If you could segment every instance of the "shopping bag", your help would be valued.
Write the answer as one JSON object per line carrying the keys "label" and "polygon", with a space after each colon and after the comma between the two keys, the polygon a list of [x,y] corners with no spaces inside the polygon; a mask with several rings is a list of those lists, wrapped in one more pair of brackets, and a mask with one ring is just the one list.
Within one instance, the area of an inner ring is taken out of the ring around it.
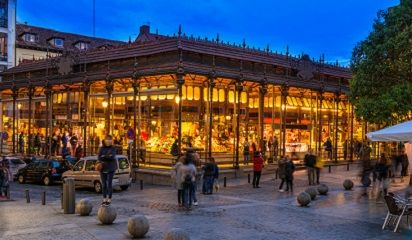
{"label": "shopping bag", "polygon": [[219,183],[217,179],[215,179],[214,186],[215,192],[218,192],[220,187]]}

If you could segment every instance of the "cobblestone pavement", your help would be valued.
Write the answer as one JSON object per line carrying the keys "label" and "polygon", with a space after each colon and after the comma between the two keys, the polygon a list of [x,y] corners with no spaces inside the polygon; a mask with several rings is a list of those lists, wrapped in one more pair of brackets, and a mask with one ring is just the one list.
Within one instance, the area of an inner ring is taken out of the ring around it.
{"label": "cobblestone pavement", "polygon": [[[397,233],[380,229],[387,211],[385,205],[375,199],[372,189],[369,189],[369,197],[362,197],[357,170],[346,171],[346,167],[333,168],[332,173],[322,172],[322,182],[329,186],[331,192],[326,196],[320,196],[307,207],[298,207],[295,199],[296,195],[307,187],[305,171],[296,172],[294,193],[280,193],[274,188],[279,184],[279,180],[275,180],[273,175],[263,176],[261,189],[253,189],[247,182],[247,177],[239,180],[228,180],[228,187],[213,195],[198,195],[200,204],[191,211],[182,210],[176,204],[176,191],[169,187],[146,186],[143,191],[134,186],[126,192],[115,192],[113,205],[117,208],[118,216],[114,224],[109,226],[100,225],[96,217],[97,208],[101,198],[89,190],[81,190],[76,192],[77,199],[87,197],[91,199],[95,207],[91,216],[63,215],[60,206],[60,186],[44,187],[36,185],[22,185],[14,184],[12,193],[14,201],[0,203],[0,239],[130,239],[127,230],[127,218],[137,213],[146,215],[150,222],[150,230],[146,237],[148,239],[162,239],[166,231],[173,227],[179,227],[190,233],[191,239],[242,239],[303,239],[307,240],[332,239],[412,239],[412,232],[404,220]],[[342,183],[347,177],[356,183],[353,191],[342,191]],[[401,192],[405,190],[407,181],[400,183],[398,179],[396,183],[392,184],[391,190]],[[23,198],[26,187],[31,189],[32,201],[28,205]],[[41,191],[47,191],[48,202],[46,206],[40,205],[40,195]]]}

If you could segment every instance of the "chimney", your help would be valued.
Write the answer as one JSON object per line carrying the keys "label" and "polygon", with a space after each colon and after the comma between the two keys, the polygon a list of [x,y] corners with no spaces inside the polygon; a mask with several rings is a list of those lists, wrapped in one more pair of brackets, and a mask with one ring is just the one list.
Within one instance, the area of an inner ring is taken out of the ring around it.
{"label": "chimney", "polygon": [[150,33],[150,26],[148,25],[142,25],[141,27],[140,25],[140,30],[139,35],[148,34]]}

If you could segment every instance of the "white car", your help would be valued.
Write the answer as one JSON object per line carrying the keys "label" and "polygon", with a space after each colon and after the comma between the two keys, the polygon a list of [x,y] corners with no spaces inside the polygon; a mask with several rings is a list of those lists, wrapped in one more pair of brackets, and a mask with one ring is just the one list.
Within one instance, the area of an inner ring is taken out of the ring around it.
{"label": "white car", "polygon": [[[75,186],[82,187],[93,187],[96,192],[99,193],[102,191],[102,186],[99,172],[95,170],[95,164],[97,163],[98,157],[96,156],[89,156],[80,159],[73,167],[71,170],[64,172],[62,178],[67,178],[69,177],[74,178]],[[117,161],[118,168],[115,172],[112,183],[114,187],[119,187],[123,190],[127,190],[130,185],[131,181],[131,170],[130,163],[127,157],[123,155],[116,155],[115,157]]]}
{"label": "white car", "polygon": [[15,156],[3,156],[1,160],[2,164],[4,162],[8,162],[5,164],[8,164],[10,173],[10,179],[14,180],[15,177],[19,169],[24,168],[26,165],[26,163],[22,160],[19,158]]}

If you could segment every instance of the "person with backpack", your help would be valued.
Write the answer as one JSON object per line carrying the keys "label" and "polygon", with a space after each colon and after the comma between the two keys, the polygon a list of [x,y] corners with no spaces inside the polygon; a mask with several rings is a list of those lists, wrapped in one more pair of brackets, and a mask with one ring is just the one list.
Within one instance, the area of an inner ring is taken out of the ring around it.
{"label": "person with backpack", "polygon": [[245,138],[245,141],[243,145],[243,149],[244,163],[246,165],[248,165],[250,161],[250,145],[248,141],[248,138]]}
{"label": "person with backpack", "polygon": [[172,182],[177,190],[177,196],[179,208],[183,206],[183,195],[182,168],[184,160],[184,158],[185,157],[181,156],[173,167],[171,171],[171,174]]}
{"label": "person with backpack", "polygon": [[203,179],[202,194],[212,194],[213,192],[214,181],[216,173],[216,169],[217,167],[215,163],[213,158],[211,158],[205,165],[203,168]]}
{"label": "person with backpack", "polygon": [[253,188],[260,188],[259,185],[261,174],[262,170],[264,166],[264,160],[262,156],[261,152],[257,151],[254,152],[253,163],[253,180],[252,185],[253,183]]}
{"label": "person with backpack", "polygon": [[112,192],[113,194],[112,182],[115,172],[118,168],[116,158],[116,150],[113,144],[113,139],[111,135],[107,135],[103,141],[103,145],[99,150],[98,157],[99,165],[100,165],[99,169],[101,178],[102,188],[103,197],[102,206],[107,206],[111,204]]}
{"label": "person with backpack", "polygon": [[315,173],[316,157],[311,149],[309,149],[307,154],[305,155],[304,160],[304,166],[306,167],[308,176],[309,185],[315,185]]}
{"label": "person with backpack", "polygon": [[286,187],[286,191],[289,191],[289,188],[292,193],[293,191],[293,175],[295,170],[295,166],[293,162],[289,157],[290,156],[286,156],[286,160],[287,160],[285,165],[285,169]]}
{"label": "person with backpack", "polygon": [[388,161],[385,153],[381,153],[380,159],[377,165],[376,166],[377,178],[379,181],[379,188],[379,193],[382,191],[385,197],[387,195],[388,191],[389,181],[388,183],[389,171]]}
{"label": "person with backpack", "polygon": [[286,164],[287,160],[285,156],[282,156],[282,157],[279,162],[278,167],[278,175],[281,180],[281,182],[279,186],[279,192],[284,192],[283,187],[283,186],[286,181]]}
{"label": "person with backpack", "polygon": [[196,168],[194,164],[193,165],[193,160],[191,155],[190,153],[186,153],[183,166],[180,167],[181,171],[182,192],[183,194],[183,205],[186,209],[190,210],[192,206],[194,191],[194,186],[196,178]]}

